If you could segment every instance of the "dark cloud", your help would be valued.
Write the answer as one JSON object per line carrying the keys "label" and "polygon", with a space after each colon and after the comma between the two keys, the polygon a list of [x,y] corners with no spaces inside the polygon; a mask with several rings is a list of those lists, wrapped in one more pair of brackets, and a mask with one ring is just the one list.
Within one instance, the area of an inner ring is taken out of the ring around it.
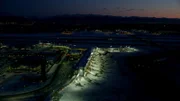
{"label": "dark cloud", "polygon": [[128,9],[125,11],[133,11],[137,9],[135,9]]}
{"label": "dark cloud", "polygon": [[145,11],[145,9],[123,9],[126,11]]}
{"label": "dark cloud", "polygon": [[140,11],[145,11],[145,9],[137,9]]}
{"label": "dark cloud", "polygon": [[125,11],[119,10],[115,11],[118,12],[123,12]]}
{"label": "dark cloud", "polygon": [[108,8],[103,8],[104,11],[108,11]]}
{"label": "dark cloud", "polygon": [[115,8],[119,10],[120,8],[121,7],[117,7]]}

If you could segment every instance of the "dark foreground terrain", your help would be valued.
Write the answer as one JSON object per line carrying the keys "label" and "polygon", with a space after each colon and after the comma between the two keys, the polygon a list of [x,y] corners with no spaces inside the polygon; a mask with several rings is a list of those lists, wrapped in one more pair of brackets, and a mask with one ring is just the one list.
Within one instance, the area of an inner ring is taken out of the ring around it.
{"label": "dark foreground terrain", "polygon": [[[179,100],[179,92],[178,92],[180,87],[179,72],[180,74],[179,67],[180,59],[179,57],[180,55],[178,51],[167,51],[165,52],[154,53],[150,54],[137,56],[128,58],[128,63],[130,70],[136,74],[137,76],[134,86],[138,88],[141,88],[136,92],[140,93],[141,97],[146,97],[154,99],[157,99],[157,101],[162,101],[167,100],[172,101]],[[139,82],[141,82],[141,86],[139,86]]]}

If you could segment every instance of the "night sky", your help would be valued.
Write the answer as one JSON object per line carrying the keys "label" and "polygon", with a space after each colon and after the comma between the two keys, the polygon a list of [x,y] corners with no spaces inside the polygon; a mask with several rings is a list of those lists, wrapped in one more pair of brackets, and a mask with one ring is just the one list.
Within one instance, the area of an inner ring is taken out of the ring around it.
{"label": "night sky", "polygon": [[180,18],[180,0],[0,0],[0,12],[3,13],[14,15],[27,16],[37,16],[41,17],[48,16],[52,16],[64,14],[97,14],[104,15],[125,16],[133,16],[154,17],[159,17],[176,18]]}

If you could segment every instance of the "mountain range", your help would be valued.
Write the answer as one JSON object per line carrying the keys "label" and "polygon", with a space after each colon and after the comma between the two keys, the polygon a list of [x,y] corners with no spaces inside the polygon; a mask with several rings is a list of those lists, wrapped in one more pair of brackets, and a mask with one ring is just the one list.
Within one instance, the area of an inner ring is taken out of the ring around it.
{"label": "mountain range", "polygon": [[0,21],[34,21],[51,22],[55,22],[64,24],[68,23],[85,24],[113,24],[130,23],[130,24],[137,23],[157,23],[174,24],[180,24],[180,19],[176,18],[164,18],[146,17],[139,17],[135,16],[127,17],[118,16],[102,15],[84,14],[80,14],[64,15],[60,15],[48,17],[41,18],[35,17],[28,17],[18,16],[14,16],[4,13],[0,13]]}

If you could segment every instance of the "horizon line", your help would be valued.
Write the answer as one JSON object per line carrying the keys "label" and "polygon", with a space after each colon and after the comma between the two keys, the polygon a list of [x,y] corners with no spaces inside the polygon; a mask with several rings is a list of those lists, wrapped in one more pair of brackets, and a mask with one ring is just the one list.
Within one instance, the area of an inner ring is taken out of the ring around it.
{"label": "horizon line", "polygon": [[18,17],[31,18],[46,18],[60,16],[68,16],[81,15],[85,15],[83,16],[88,15],[102,16],[118,17],[124,17],[128,18],[132,17],[145,18],[152,18],[163,19],[161,18],[168,19],[180,19],[180,18],[176,18],[162,17],[148,16],[125,16],[111,15],[105,14],[107,15],[103,14],[82,14],[78,13],[76,14],[62,14],[54,15],[40,16],[30,16],[16,15],[1,15],[0,13],[0,17],[7,16]]}

